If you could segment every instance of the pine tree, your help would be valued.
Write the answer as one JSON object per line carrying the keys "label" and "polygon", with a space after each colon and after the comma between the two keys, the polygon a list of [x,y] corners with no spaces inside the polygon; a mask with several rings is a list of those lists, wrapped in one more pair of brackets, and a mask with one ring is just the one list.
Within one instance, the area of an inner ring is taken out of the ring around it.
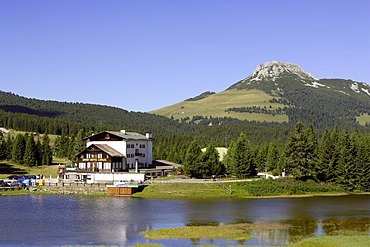
{"label": "pine tree", "polygon": [[273,142],[269,144],[268,149],[266,160],[266,166],[265,166],[267,171],[274,171],[272,172],[276,175],[281,175],[281,171],[282,172],[280,165],[279,167],[279,152],[277,148],[276,143]]}
{"label": "pine tree", "polygon": [[7,156],[7,144],[5,139],[1,131],[0,132],[0,160],[5,160]]}
{"label": "pine tree", "polygon": [[332,142],[331,137],[331,132],[329,128],[326,128],[324,133],[319,144],[319,160],[318,165],[316,168],[316,178],[321,181],[326,181],[333,177],[333,170],[329,168],[331,168],[332,161],[333,157],[333,152],[335,152],[335,144]]}
{"label": "pine tree", "polygon": [[232,175],[243,178],[247,177],[254,176],[257,174],[255,167],[253,156],[253,153],[248,141],[244,133],[241,133],[236,143],[235,147],[235,151],[233,154],[233,158],[236,164],[233,170],[233,174]]}
{"label": "pine tree", "polygon": [[357,135],[357,145],[358,149],[357,158],[355,164],[356,165],[355,170],[355,189],[361,191],[370,191],[370,141],[369,136],[361,136]]}
{"label": "pine tree", "polygon": [[26,143],[24,156],[23,161],[23,163],[29,166],[36,166],[37,164],[37,152],[38,154],[36,143],[35,143],[33,135],[26,135]]}
{"label": "pine tree", "polygon": [[187,176],[192,177],[198,178],[200,177],[199,173],[200,161],[201,150],[197,142],[198,141],[192,141],[187,149],[183,165],[184,171]]}
{"label": "pine tree", "polygon": [[13,143],[12,152],[12,160],[20,164],[23,164],[26,145],[26,143],[25,136],[21,134],[17,134],[17,135]]}
{"label": "pine tree", "polygon": [[227,152],[224,157],[222,162],[225,168],[226,173],[231,175],[236,174],[236,170],[235,172],[236,166],[236,162],[234,158],[235,157],[236,147],[236,143],[233,141],[231,141],[228,147]]}
{"label": "pine tree", "polygon": [[257,167],[259,171],[265,171],[266,168],[267,170],[266,164],[268,152],[268,144],[264,143],[265,144],[262,144],[258,147],[257,148],[255,152],[255,161],[256,167]]}
{"label": "pine tree", "polygon": [[12,158],[12,152],[13,144],[13,140],[10,135],[11,134],[8,134],[6,142],[6,158],[4,159],[9,160],[13,159]]}
{"label": "pine tree", "polygon": [[42,158],[41,161],[41,165],[46,166],[46,165],[50,165],[52,162],[52,150],[50,144],[50,139],[47,133],[45,133],[42,138],[41,150],[41,154]]}
{"label": "pine tree", "polygon": [[312,126],[303,131],[303,124],[297,123],[294,130],[291,134],[286,145],[285,152],[286,159],[285,168],[287,173],[294,176],[295,178],[304,180],[313,176],[315,172],[315,168],[317,161],[317,156],[316,152],[317,144],[316,135]]}
{"label": "pine tree", "polygon": [[213,143],[211,143],[207,146],[206,151],[202,153],[201,157],[200,172],[202,177],[205,178],[210,177],[213,175],[218,175],[223,171],[221,163],[219,159],[219,154]]}
{"label": "pine tree", "polygon": [[347,127],[341,134],[340,139],[340,148],[339,159],[337,167],[335,171],[335,179],[336,183],[340,184],[344,188],[350,191],[354,190],[356,187],[355,182],[356,184],[356,162],[357,154],[358,150],[354,138],[354,136],[350,134]]}
{"label": "pine tree", "polygon": [[304,132],[305,138],[307,142],[306,145],[306,164],[304,168],[307,177],[314,177],[316,176],[315,172],[317,168],[318,164],[318,144],[317,135],[313,126],[314,125],[310,125]]}

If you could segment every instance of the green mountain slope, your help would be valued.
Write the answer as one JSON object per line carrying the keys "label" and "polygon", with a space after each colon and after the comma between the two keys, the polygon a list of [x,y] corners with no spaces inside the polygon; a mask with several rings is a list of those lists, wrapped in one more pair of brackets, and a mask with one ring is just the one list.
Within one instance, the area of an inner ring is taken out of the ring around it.
{"label": "green mountain slope", "polygon": [[289,117],[285,114],[277,114],[273,115],[268,113],[249,112],[248,113],[242,112],[232,111],[231,108],[250,107],[254,106],[271,111],[285,106],[282,104],[277,102],[273,103],[269,102],[275,97],[269,95],[266,93],[259,90],[241,90],[231,89],[194,101],[185,101],[157,110],[150,112],[152,113],[165,116],[173,119],[186,121],[192,119],[197,116],[201,116],[209,118],[221,118],[225,117],[251,121],[282,122],[287,122]]}

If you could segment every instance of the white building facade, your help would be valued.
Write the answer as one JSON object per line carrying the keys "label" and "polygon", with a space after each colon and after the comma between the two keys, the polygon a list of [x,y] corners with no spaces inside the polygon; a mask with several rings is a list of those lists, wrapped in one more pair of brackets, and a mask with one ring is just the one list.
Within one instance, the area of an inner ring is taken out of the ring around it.
{"label": "white building facade", "polygon": [[83,170],[95,172],[107,172],[111,171],[116,172],[127,172],[132,169],[138,172],[138,169],[143,168],[150,168],[152,165],[152,133],[147,133],[144,135],[134,132],[127,132],[124,130],[119,131],[104,131],[86,138],[86,149],[78,154],[76,155],[77,161],[77,166],[79,170]]}

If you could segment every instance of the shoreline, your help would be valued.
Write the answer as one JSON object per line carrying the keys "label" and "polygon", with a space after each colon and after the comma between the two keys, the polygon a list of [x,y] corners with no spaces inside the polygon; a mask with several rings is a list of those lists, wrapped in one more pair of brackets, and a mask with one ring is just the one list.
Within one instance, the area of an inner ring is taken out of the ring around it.
{"label": "shoreline", "polygon": [[363,195],[370,196],[370,192],[358,192],[354,193],[327,193],[329,194],[321,193],[306,194],[286,195],[276,195],[254,196],[240,196],[218,197],[211,197],[203,196],[205,197],[177,196],[173,196],[169,195],[163,196],[147,196],[149,195],[142,196],[133,194],[132,197],[135,198],[146,198],[167,199],[205,199],[203,200],[209,199],[213,200],[218,199],[264,199],[285,198],[302,198],[323,197],[335,197],[344,196],[359,195]]}
{"label": "shoreline", "polygon": [[[252,195],[248,194],[248,191],[236,190],[231,193],[228,193],[217,186],[213,187],[209,184],[205,186],[201,183],[176,183],[171,183],[171,185],[167,184],[152,184],[148,185],[147,190],[133,194],[128,197],[137,198],[147,198],[170,199],[213,199],[211,200],[220,199],[262,199],[285,198],[300,198],[323,197],[345,196],[358,195],[370,195],[370,192],[345,192],[341,191],[335,192],[336,191],[326,192],[311,192],[286,194],[282,193],[262,195]],[[38,186],[33,189],[26,190],[0,191],[0,196],[25,195],[53,195],[57,194],[62,195],[103,196],[109,196],[106,189],[104,190],[101,186],[99,191],[84,190],[84,188],[73,188],[68,186],[60,188],[56,187],[51,190],[49,187],[42,186]]]}

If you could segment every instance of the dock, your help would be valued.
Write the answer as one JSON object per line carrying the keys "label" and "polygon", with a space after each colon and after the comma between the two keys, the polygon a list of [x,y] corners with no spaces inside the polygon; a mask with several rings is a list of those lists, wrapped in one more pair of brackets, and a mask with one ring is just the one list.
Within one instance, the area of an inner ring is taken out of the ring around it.
{"label": "dock", "polygon": [[135,185],[120,186],[108,185],[107,188],[107,194],[113,196],[129,196],[137,192],[141,192],[147,185],[141,184],[133,184]]}

